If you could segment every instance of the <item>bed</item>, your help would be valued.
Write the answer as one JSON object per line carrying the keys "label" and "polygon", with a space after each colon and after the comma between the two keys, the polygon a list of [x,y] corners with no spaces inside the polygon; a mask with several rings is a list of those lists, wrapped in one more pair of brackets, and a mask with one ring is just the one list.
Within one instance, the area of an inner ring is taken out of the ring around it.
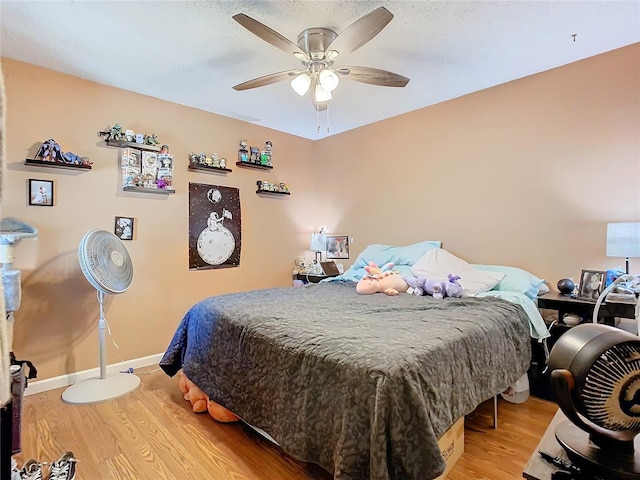
{"label": "bed", "polygon": [[437,477],[446,469],[437,440],[459,419],[472,411],[482,402],[505,390],[525,373],[530,365],[532,322],[523,305],[494,296],[437,299],[406,294],[391,297],[383,294],[356,295],[354,282],[344,278],[330,283],[309,284],[301,288],[276,288],[215,296],[196,303],[181,320],[159,366],[171,377],[181,371],[211,398],[250,424],[267,432],[288,454],[300,460],[320,465],[338,480],[429,480]]}

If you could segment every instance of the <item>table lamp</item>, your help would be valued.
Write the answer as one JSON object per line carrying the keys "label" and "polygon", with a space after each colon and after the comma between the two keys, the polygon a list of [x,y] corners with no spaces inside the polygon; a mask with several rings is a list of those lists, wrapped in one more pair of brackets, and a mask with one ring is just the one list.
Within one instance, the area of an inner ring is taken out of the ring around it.
{"label": "table lamp", "polygon": [[326,250],[326,233],[323,227],[319,232],[311,234],[310,250],[315,251],[315,263],[319,263],[322,259],[321,252]]}
{"label": "table lamp", "polygon": [[629,259],[632,257],[640,257],[640,222],[620,222],[618,223],[609,223],[607,226],[607,237],[606,256],[617,257],[625,257],[626,261],[626,266],[625,273],[629,274]]}

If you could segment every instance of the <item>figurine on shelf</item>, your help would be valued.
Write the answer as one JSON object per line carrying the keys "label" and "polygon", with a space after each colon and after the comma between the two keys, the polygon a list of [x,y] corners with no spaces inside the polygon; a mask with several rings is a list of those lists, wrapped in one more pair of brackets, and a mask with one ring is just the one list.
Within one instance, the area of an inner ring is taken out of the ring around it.
{"label": "figurine on shelf", "polygon": [[219,162],[220,168],[226,168],[227,161],[225,157],[221,158]]}
{"label": "figurine on shelf", "polygon": [[257,164],[260,164],[260,152],[258,147],[252,147],[254,146],[250,147],[251,154],[250,158],[250,162]]}
{"label": "figurine on shelf", "polygon": [[136,134],[135,137],[135,143],[140,144],[144,144],[145,134]]}
{"label": "figurine on shelf", "polygon": [[161,154],[169,154],[169,146],[165,144],[161,146]]}
{"label": "figurine on shelf", "polygon": [[257,185],[257,189],[258,191],[262,191],[263,189],[263,182],[260,180],[259,179],[256,183]]}
{"label": "figurine on shelf", "polygon": [[146,145],[148,145],[153,146],[158,145],[159,142],[155,133],[151,134],[153,135],[146,135],[145,133],[144,141]]}
{"label": "figurine on shelf", "polygon": [[191,153],[189,157],[190,161],[190,163],[192,166],[196,166],[199,162],[199,155],[194,153]]}
{"label": "figurine on shelf", "polygon": [[133,130],[127,129],[125,132],[124,136],[126,141],[129,142],[135,142],[136,140],[136,136]]}
{"label": "figurine on shelf", "polygon": [[47,139],[42,145],[38,151],[35,158],[40,159],[44,161],[55,162],[63,162],[61,147],[56,143],[54,139]]}
{"label": "figurine on shelf", "polygon": [[216,153],[213,153],[211,159],[212,157],[212,167],[219,168],[220,168],[220,163]]}
{"label": "figurine on shelf", "polygon": [[201,165],[206,165],[206,156],[204,152],[202,151],[201,151],[198,157],[198,163]]}
{"label": "figurine on shelf", "polygon": [[62,156],[64,163],[76,165],[78,165],[82,164],[82,158],[72,152],[64,152]]}
{"label": "figurine on shelf", "polygon": [[260,159],[260,163],[263,165],[267,166],[271,166],[271,156],[272,144],[271,140],[266,142],[266,147],[265,151],[261,152]]}
{"label": "figurine on shelf", "polygon": [[240,148],[238,151],[238,161],[243,162],[248,162],[249,160],[249,152],[246,148],[248,142],[244,139],[243,138],[240,142]]}
{"label": "figurine on shelf", "polygon": [[121,124],[117,123],[112,127],[108,127],[106,131],[102,131],[98,132],[98,136],[105,137],[104,140],[107,141],[114,140],[119,141],[123,141],[123,134]]}

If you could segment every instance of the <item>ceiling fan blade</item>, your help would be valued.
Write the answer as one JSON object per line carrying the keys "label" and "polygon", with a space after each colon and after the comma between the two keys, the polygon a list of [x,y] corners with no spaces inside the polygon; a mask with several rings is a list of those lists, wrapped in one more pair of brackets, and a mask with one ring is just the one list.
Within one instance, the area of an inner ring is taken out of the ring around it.
{"label": "ceiling fan blade", "polygon": [[372,39],[393,19],[393,15],[386,8],[381,6],[360,18],[347,27],[342,33],[338,34],[337,38],[327,47],[326,51],[334,50],[343,56],[356,50],[364,45]]}
{"label": "ceiling fan blade", "polygon": [[295,69],[271,74],[259,77],[233,86],[233,89],[240,91],[264,86],[279,82],[279,81],[290,80],[296,75],[307,70]]}
{"label": "ceiling fan blade", "polygon": [[339,74],[343,75],[352,80],[373,85],[393,87],[405,87],[411,79],[395,73],[379,69],[369,67],[353,66],[342,66],[334,70]]}
{"label": "ceiling fan blade", "polygon": [[323,111],[327,109],[327,106],[328,102],[316,102],[315,91],[317,83],[317,77],[314,75],[311,82],[309,90],[313,105],[316,111]]}
{"label": "ceiling fan blade", "polygon": [[306,52],[303,52],[302,49],[288,39],[269,27],[242,13],[233,16],[231,17],[252,33],[272,45],[287,53],[293,54],[300,53],[306,56]]}

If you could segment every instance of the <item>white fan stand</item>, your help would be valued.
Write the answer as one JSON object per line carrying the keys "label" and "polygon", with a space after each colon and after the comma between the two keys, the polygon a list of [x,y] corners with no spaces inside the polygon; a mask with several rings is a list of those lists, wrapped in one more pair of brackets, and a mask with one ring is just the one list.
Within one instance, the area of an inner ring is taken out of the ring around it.
{"label": "white fan stand", "polygon": [[[140,383],[140,378],[132,373],[118,373],[107,376],[106,369],[106,355],[105,338],[106,322],[104,314],[104,293],[116,294],[124,292],[130,285],[132,278],[131,261],[127,251],[119,238],[109,232],[98,230],[92,230],[82,239],[79,249],[79,259],[82,271],[87,279],[97,290],[100,309],[99,334],[100,354],[100,377],[80,381],[66,389],[62,395],[62,400],[69,404],[88,404],[99,403],[126,395],[137,388]],[[96,245],[106,250],[99,252],[92,250]]]}

